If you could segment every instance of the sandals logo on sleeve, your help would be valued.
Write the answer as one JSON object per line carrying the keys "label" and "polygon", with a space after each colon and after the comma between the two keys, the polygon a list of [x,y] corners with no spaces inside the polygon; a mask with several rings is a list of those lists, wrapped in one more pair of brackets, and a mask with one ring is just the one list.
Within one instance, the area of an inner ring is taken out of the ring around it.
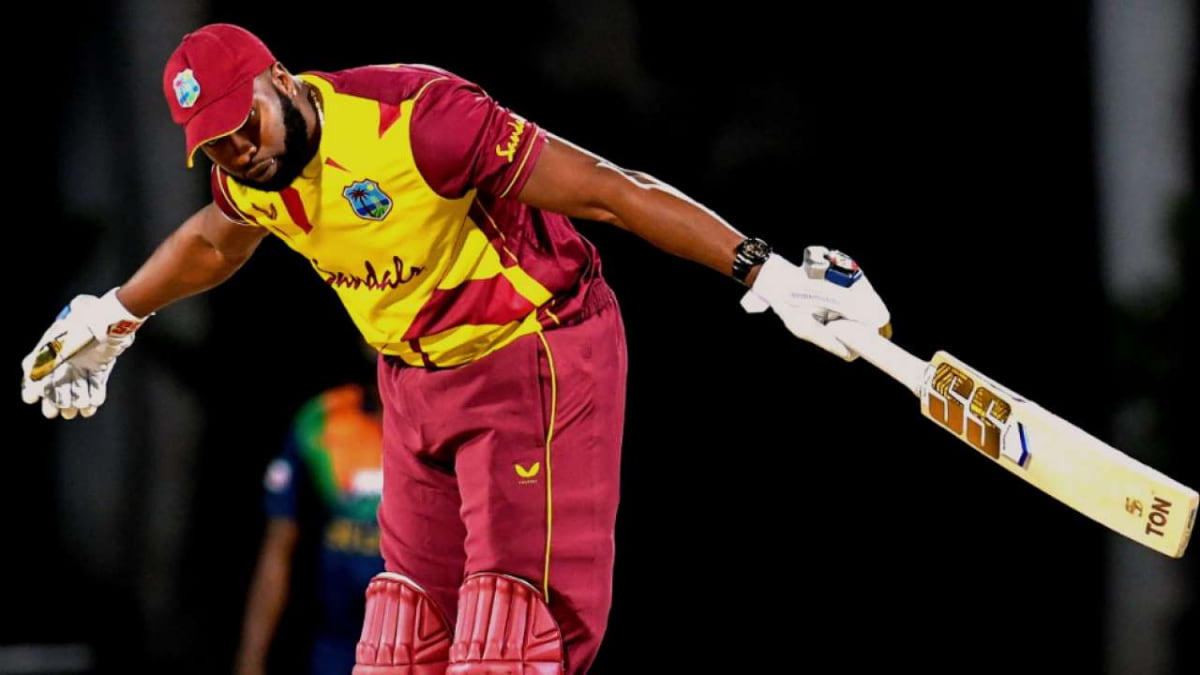
{"label": "sandals logo on sleeve", "polygon": [[520,138],[525,129],[526,123],[523,119],[518,118],[509,121],[507,125],[513,129],[508,140],[508,144],[503,147],[496,145],[496,152],[497,156],[506,158],[508,163],[512,162],[518,146]]}
{"label": "sandals logo on sleeve", "polygon": [[392,209],[393,203],[392,199],[381,189],[376,181],[369,179],[365,179],[353,183],[345,188],[342,193],[344,198],[349,202],[356,215],[364,219],[379,221],[383,220]]}

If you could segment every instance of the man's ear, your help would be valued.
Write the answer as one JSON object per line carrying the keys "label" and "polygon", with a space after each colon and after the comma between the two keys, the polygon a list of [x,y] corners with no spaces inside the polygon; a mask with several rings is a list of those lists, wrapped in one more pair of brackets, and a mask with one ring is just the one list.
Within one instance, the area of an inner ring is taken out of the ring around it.
{"label": "man's ear", "polygon": [[281,94],[290,98],[295,96],[299,89],[298,83],[288,70],[284,67],[282,63],[277,61],[271,66],[270,73],[272,84]]}

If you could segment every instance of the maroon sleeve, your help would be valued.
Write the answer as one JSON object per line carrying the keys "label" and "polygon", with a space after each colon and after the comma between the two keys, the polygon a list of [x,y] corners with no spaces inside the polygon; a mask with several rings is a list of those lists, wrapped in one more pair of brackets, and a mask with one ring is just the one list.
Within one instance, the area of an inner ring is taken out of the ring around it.
{"label": "maroon sleeve", "polygon": [[535,125],[496,103],[478,85],[456,78],[449,78],[431,83],[415,102],[410,130],[413,155],[418,168],[428,184],[440,195],[447,198],[457,198],[474,188],[501,198],[518,195],[529,175],[545,142],[543,132]]}

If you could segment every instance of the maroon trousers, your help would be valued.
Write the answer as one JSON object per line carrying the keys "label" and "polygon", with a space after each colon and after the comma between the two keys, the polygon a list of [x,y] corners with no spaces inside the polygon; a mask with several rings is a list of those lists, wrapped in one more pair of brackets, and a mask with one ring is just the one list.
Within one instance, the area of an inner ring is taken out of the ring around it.
{"label": "maroon trousers", "polygon": [[618,503],[620,451],[623,430],[627,363],[623,323],[612,291],[604,284],[591,290],[581,321],[524,337],[475,362],[455,368],[427,370],[381,358],[377,374],[384,410],[384,491],[379,513],[382,551],[387,570],[407,575],[427,590],[455,625],[458,591],[466,574],[490,570],[519,576],[541,590],[563,632],[569,673],[584,673],[594,660],[606,626],[611,602],[615,521]]}

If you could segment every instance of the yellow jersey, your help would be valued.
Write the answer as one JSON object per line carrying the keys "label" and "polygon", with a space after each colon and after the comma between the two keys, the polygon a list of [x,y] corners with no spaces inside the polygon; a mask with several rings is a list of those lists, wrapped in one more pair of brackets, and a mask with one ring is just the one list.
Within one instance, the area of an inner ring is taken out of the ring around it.
{"label": "yellow jersey", "polygon": [[589,288],[600,279],[600,262],[594,246],[580,235],[565,216],[528,207],[515,199],[537,161],[546,136],[536,125],[500,106],[476,85],[443,70],[425,65],[367,66],[333,73],[309,72],[298,76],[319,90],[323,117],[319,149],[297,179],[279,192],[259,190],[237,182],[214,165],[211,176],[213,199],[226,217],[240,224],[266,228],[308,259],[313,269],[337,294],[367,342],[415,367],[448,367],[472,361],[529,333],[569,321],[583,304]]}

